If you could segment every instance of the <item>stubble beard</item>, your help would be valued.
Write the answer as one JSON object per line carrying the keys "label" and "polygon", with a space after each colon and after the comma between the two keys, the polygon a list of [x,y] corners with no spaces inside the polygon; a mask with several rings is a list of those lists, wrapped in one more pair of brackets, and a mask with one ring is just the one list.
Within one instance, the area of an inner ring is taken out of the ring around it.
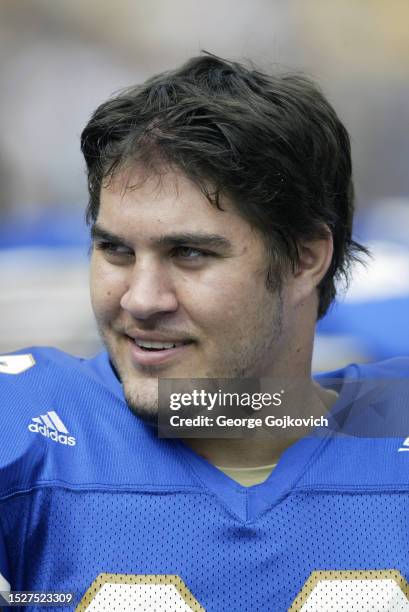
{"label": "stubble beard", "polygon": [[[177,378],[239,379],[260,377],[260,355],[266,354],[278,341],[282,333],[283,303],[281,291],[275,291],[275,314],[270,326],[262,335],[257,335],[257,329],[264,328],[261,320],[259,326],[255,324],[254,337],[258,338],[257,343],[250,343],[243,345],[231,347],[228,353],[219,356],[218,363],[204,371],[187,376],[179,375]],[[156,426],[159,407],[159,377],[157,368],[144,367],[141,371],[144,377],[139,377],[132,366],[122,366],[121,359],[117,355],[114,344],[109,338],[107,333],[98,325],[99,333],[103,343],[108,351],[113,368],[121,382],[126,403],[133,413],[147,423]]]}
{"label": "stubble beard", "polygon": [[147,423],[156,426],[159,407],[159,378],[151,376],[141,379],[131,379],[131,376],[125,375],[122,380],[123,389],[126,402],[131,411],[137,416],[141,418]]}
{"label": "stubble beard", "polygon": [[145,377],[140,379],[131,365],[122,365],[120,355],[121,348],[116,349],[114,342],[100,324],[97,321],[98,331],[101,339],[109,355],[110,362],[115,374],[121,383],[126,403],[132,412],[149,424],[156,424],[158,409],[159,397],[159,393],[158,389],[159,381],[157,373],[154,368],[145,367],[143,370]]}

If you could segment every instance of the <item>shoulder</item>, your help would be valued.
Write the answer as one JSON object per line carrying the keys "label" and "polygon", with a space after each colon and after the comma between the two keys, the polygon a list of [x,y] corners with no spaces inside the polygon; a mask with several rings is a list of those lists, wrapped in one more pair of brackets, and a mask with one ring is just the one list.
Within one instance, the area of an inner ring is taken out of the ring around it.
{"label": "shoulder", "polygon": [[[108,404],[116,399],[123,402],[122,387],[111,366],[107,354],[103,352],[91,359],[76,357],[53,348],[33,347],[14,353],[0,356],[0,437],[4,430],[21,424],[22,420],[30,419],[54,410],[72,412],[75,408],[85,415],[85,411],[80,406],[93,405],[97,401]],[[94,411],[87,410],[88,417],[92,417]]]}
{"label": "shoulder", "polygon": [[8,376],[17,376],[37,366],[37,369],[54,362],[55,363],[72,362],[75,358],[54,348],[46,347],[31,347],[7,354],[0,355],[0,380],[4,379],[1,375]]}
{"label": "shoulder", "polygon": [[332,379],[349,380],[385,378],[389,379],[394,378],[409,378],[409,357],[398,357],[386,360],[381,362],[362,364],[351,364],[343,368],[333,371],[321,373],[316,376],[318,381],[328,379]]}
{"label": "shoulder", "polygon": [[61,452],[76,445],[75,426],[82,427],[88,431],[92,426],[93,411],[84,411],[85,405],[93,403],[93,396],[114,398],[109,377],[100,371],[104,358],[103,354],[95,359],[89,360],[74,357],[56,349],[32,347],[15,353],[0,356],[0,477],[2,492],[30,484],[25,475],[36,473],[42,477],[50,472],[51,465],[55,465],[55,457],[64,462]]}
{"label": "shoulder", "polygon": [[[86,380],[108,387],[114,392],[118,392],[120,386],[111,368],[107,354],[103,352],[91,359],[73,356],[54,348],[46,347],[32,347],[13,353],[0,355],[0,396],[3,404],[8,394],[15,394],[17,400],[24,398],[24,404],[30,399],[38,398],[40,400],[51,394],[54,399],[60,394],[76,394]],[[4,415],[4,408],[0,413]]]}
{"label": "shoulder", "polygon": [[409,357],[395,357],[397,358],[390,359],[380,362],[370,364],[356,365],[355,367],[360,376],[367,378],[376,378],[383,377],[389,379],[394,379],[409,378]]}
{"label": "shoulder", "polygon": [[350,465],[350,477],[353,482],[357,472],[367,483],[400,484],[407,486],[407,462],[402,460],[400,449],[409,435],[409,359],[400,357],[377,363],[350,366],[335,374],[343,374],[339,399],[333,410],[333,414],[339,426],[340,438],[336,435],[328,450],[335,449],[344,456],[348,456],[348,462],[344,459],[343,466]]}
{"label": "shoulder", "polygon": [[[400,357],[381,362],[369,364],[353,364],[335,372],[326,373],[317,377],[318,382],[324,386],[334,386],[339,392],[339,400],[335,406],[335,410],[342,408],[344,414],[348,414],[349,422],[352,416],[357,417],[364,428],[366,437],[372,435],[381,437],[393,435],[398,437],[406,434],[406,427],[409,427],[409,358]],[[399,422],[399,430],[394,426]]]}
{"label": "shoulder", "polygon": [[11,383],[21,384],[40,377],[45,373],[49,373],[54,371],[69,370],[78,368],[85,359],[72,356],[55,348],[47,347],[30,347],[12,353],[4,354],[0,354],[0,385],[4,386]]}
{"label": "shoulder", "polygon": [[1,404],[0,417],[0,430],[12,426],[12,423],[31,413],[34,406],[40,409],[49,394],[57,395],[59,391],[63,391],[65,377],[73,373],[78,365],[76,359],[56,349],[30,347],[30,348],[13,353],[0,356],[0,400]]}
{"label": "shoulder", "polygon": [[39,486],[45,486],[96,487],[102,488],[138,486],[157,490],[191,482],[188,470],[181,467],[182,462],[174,445],[169,441],[158,439],[155,433],[129,410],[124,400],[121,384],[115,375],[105,352],[92,359],[75,358],[55,349],[43,348],[31,348],[11,355],[0,356],[2,371],[0,377],[0,499]]}
{"label": "shoulder", "polygon": [[326,373],[317,377],[318,382],[325,386],[336,386],[340,397],[331,410],[335,425],[334,434],[329,436],[327,444],[323,446],[320,459],[312,468],[306,480],[314,486],[342,487],[344,491],[349,490],[355,492],[374,491],[409,490],[408,465],[409,453],[404,451],[409,450],[409,358],[400,357],[372,364],[354,364],[333,372]]}

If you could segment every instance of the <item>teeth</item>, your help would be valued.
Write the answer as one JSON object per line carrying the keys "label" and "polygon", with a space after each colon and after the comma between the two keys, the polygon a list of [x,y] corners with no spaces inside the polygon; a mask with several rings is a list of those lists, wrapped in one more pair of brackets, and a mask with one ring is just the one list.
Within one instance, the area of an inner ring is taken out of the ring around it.
{"label": "teeth", "polygon": [[183,342],[177,343],[167,343],[144,341],[136,340],[136,344],[140,347],[142,348],[161,349],[170,349],[183,344]]}

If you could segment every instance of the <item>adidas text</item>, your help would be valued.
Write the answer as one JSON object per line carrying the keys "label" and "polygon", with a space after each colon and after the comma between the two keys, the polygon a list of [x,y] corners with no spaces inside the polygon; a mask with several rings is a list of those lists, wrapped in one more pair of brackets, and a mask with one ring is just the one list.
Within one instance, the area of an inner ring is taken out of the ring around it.
{"label": "adidas text", "polygon": [[27,427],[31,432],[40,433],[44,436],[49,438],[54,441],[63,444],[73,446],[76,444],[76,439],[72,436],[68,436],[65,434],[60,434],[53,430],[51,431],[44,426],[35,424],[36,423],[32,423]]}
{"label": "adidas text", "polygon": [[29,431],[36,433],[40,433],[41,435],[61,444],[72,446],[76,445],[76,441],[75,437],[68,435],[69,431],[61,419],[56,412],[53,410],[37,417],[33,417],[31,422],[28,426]]}

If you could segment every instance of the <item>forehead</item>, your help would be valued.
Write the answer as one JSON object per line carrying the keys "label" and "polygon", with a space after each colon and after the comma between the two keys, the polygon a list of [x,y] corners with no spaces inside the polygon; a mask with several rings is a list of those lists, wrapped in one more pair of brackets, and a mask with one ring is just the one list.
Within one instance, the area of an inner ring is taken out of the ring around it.
{"label": "forehead", "polygon": [[198,186],[182,173],[176,170],[167,170],[157,174],[146,175],[143,169],[135,168],[130,172],[119,174],[111,179],[101,190],[100,205],[97,222],[112,232],[129,233],[154,237],[158,234],[162,235],[167,231],[207,231],[238,239],[255,234],[254,230],[241,216],[231,201],[226,198],[222,199],[222,210],[209,202]]}

